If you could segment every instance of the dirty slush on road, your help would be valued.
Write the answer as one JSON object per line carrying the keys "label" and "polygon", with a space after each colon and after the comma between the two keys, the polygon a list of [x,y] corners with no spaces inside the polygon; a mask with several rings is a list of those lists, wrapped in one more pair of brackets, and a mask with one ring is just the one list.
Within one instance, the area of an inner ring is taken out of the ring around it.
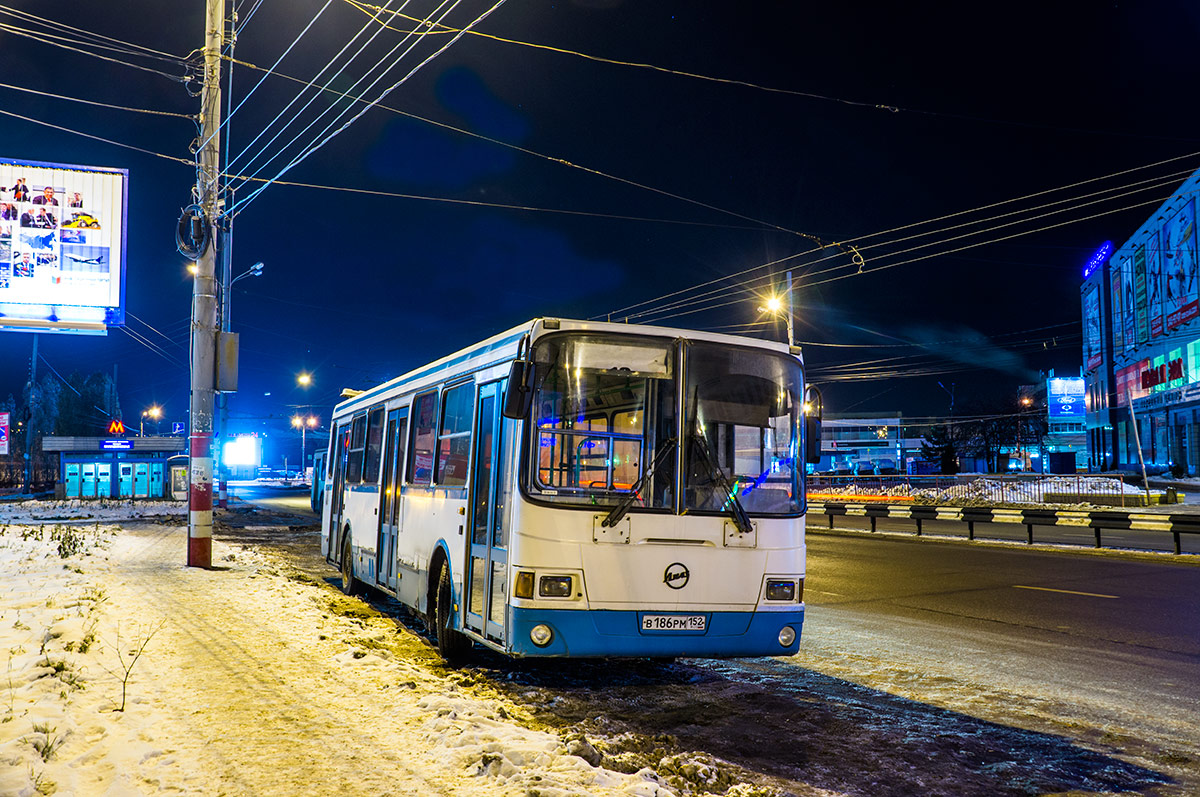
{"label": "dirty slush on road", "polygon": [[[449,671],[431,646],[424,620],[385,596],[372,596],[365,602],[334,593],[341,580],[319,553],[319,526],[306,518],[245,506],[220,514],[214,534],[220,540],[276,553],[291,577],[329,588],[331,609],[344,615],[387,619],[395,624],[395,635],[369,642],[454,681],[464,690],[513,704],[513,718],[566,738],[569,750],[594,765],[630,774],[649,767],[681,794],[778,795],[863,794],[984,795],[1074,793],[1184,794],[1190,787],[1160,772],[1113,757],[1123,739],[1087,739],[1084,747],[1063,728],[1029,730],[996,723],[885,693],[803,667],[803,652],[796,660],[564,661],[515,661],[477,648],[470,665]],[[1193,761],[1175,761],[1190,772]]]}

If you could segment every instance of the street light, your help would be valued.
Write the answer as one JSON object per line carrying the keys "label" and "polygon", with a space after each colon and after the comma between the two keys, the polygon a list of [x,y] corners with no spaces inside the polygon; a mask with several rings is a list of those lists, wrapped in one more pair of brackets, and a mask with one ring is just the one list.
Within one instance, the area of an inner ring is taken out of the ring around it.
{"label": "street light", "polygon": [[141,413],[141,419],[139,427],[139,436],[144,436],[144,423],[146,418],[149,417],[156,422],[161,418],[162,412],[161,406],[153,405]]}
{"label": "street light", "polygon": [[306,467],[306,434],[307,428],[312,428],[316,426],[319,420],[316,417],[311,415],[307,416],[294,415],[291,419],[292,426],[301,430],[302,442],[301,456],[300,465],[301,463],[300,471],[302,478]]}
{"label": "street light", "polygon": [[[230,332],[231,316],[232,284],[248,276],[261,277],[265,265],[261,261],[255,263],[245,271],[235,277],[230,278],[231,270],[230,257],[226,254],[223,267],[223,282],[221,294],[221,330],[226,333]],[[223,453],[218,446],[218,455],[220,467],[218,480],[217,505],[221,508],[227,508],[227,492],[228,470]],[[228,396],[223,390],[217,394],[216,400],[220,415],[220,440],[225,440],[229,433],[228,410]]]}
{"label": "street light", "polygon": [[297,375],[297,384],[306,388],[310,386],[312,382],[312,375],[307,372],[302,372]]}
{"label": "street light", "polygon": [[765,305],[758,308],[760,313],[769,313],[777,318],[781,313],[786,313],[787,344],[792,347],[794,343],[792,292],[792,273],[790,269],[786,274],[786,287],[783,296],[772,295],[766,300]]}

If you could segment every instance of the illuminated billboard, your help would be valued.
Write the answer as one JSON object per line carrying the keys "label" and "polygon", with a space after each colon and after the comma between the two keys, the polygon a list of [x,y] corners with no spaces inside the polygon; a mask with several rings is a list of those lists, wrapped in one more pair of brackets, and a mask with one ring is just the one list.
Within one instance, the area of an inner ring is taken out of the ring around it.
{"label": "illuminated billboard", "polygon": [[127,170],[0,159],[0,330],[105,334],[108,327],[124,325],[125,261],[128,182]]}
{"label": "illuminated billboard", "polygon": [[237,436],[225,442],[223,450],[224,463],[229,466],[249,466],[256,467],[261,464],[261,455],[260,440],[254,436]]}
{"label": "illuminated billboard", "polygon": [[1047,379],[1048,416],[1050,421],[1083,421],[1086,413],[1085,404],[1085,381],[1083,377],[1067,377]]}

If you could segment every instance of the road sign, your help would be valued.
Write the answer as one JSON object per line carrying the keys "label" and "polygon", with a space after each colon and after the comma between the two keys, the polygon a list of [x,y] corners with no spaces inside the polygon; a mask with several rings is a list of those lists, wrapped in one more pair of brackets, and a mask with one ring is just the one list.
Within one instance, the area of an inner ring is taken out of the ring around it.
{"label": "road sign", "polygon": [[186,433],[186,423],[182,422],[172,422],[172,435],[181,435]]}

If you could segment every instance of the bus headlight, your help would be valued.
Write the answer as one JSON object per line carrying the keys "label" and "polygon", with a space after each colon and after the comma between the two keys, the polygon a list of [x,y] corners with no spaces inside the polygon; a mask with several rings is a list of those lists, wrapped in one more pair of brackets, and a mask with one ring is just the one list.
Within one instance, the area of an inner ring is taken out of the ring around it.
{"label": "bus headlight", "polygon": [[766,599],[773,601],[795,601],[796,595],[796,581],[790,580],[768,579],[766,583]]}
{"label": "bus headlight", "polygon": [[550,644],[553,638],[553,632],[546,624],[539,624],[530,629],[530,639],[537,647],[545,647]]}
{"label": "bus headlight", "polygon": [[539,580],[538,593],[540,597],[570,597],[572,593],[572,580],[570,576],[542,576]]}
{"label": "bus headlight", "polygon": [[789,647],[795,642],[796,636],[795,630],[790,626],[784,626],[779,633],[778,640],[782,647]]}
{"label": "bus headlight", "polygon": [[529,571],[519,571],[516,575],[514,590],[515,597],[528,599],[533,597],[534,583],[534,573]]}

